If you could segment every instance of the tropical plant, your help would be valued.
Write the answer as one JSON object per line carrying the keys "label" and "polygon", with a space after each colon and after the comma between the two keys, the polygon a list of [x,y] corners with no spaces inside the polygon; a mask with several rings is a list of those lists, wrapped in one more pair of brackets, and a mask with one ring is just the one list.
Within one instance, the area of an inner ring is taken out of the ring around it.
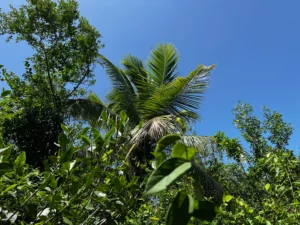
{"label": "tropical plant", "polygon": [[[145,158],[151,158],[150,152],[154,150],[154,143],[166,134],[175,133],[184,134],[189,124],[199,118],[198,110],[205,90],[206,90],[210,71],[214,68],[214,65],[208,67],[200,65],[185,77],[178,76],[177,67],[178,67],[179,55],[175,48],[172,44],[159,44],[151,53],[149,59],[144,63],[139,59],[131,55],[124,58],[121,63],[122,69],[116,66],[101,54],[100,57],[100,62],[106,70],[106,72],[112,83],[112,91],[106,96],[107,104],[105,104],[93,94],[87,99],[74,100],[70,107],[73,115],[90,121],[94,124],[103,125],[99,119],[100,112],[105,110],[108,117],[113,118],[117,117],[122,110],[128,115],[130,123],[131,137],[130,144],[134,144],[136,149],[144,149],[146,152],[135,151],[135,156],[140,162]],[[206,138],[197,138],[192,139],[187,139],[189,144],[196,140],[201,141]]]}

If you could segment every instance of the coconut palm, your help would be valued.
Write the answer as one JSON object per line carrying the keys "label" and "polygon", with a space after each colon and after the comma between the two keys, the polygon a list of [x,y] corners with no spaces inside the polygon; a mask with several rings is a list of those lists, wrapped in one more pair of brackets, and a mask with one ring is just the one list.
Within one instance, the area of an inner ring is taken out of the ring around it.
{"label": "coconut palm", "polygon": [[100,61],[104,68],[112,83],[112,91],[106,96],[107,104],[103,104],[94,94],[87,99],[79,99],[71,101],[72,105],[73,113],[90,121],[94,121],[99,118],[99,112],[104,109],[108,111],[108,115],[112,116],[117,115],[123,110],[129,118],[132,128],[137,127],[143,123],[140,129],[132,129],[134,134],[132,141],[138,143],[148,137],[155,141],[167,133],[174,132],[182,132],[182,125],[191,123],[199,118],[198,111],[205,91],[208,85],[210,71],[214,68],[214,64],[208,67],[200,65],[184,77],[179,76],[177,71],[179,55],[175,48],[172,44],[159,44],[151,53],[147,61],[144,63],[136,57],[129,55],[121,62],[122,67],[118,67],[102,55],[100,55]]}

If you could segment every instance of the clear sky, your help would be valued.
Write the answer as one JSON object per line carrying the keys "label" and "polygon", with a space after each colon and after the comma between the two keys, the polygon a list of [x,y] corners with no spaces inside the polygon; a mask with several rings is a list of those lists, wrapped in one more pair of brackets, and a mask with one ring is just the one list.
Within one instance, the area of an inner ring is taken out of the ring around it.
{"label": "clear sky", "polygon": [[[103,43],[107,46],[100,52],[117,65],[123,57],[130,53],[143,59],[147,57],[151,49],[158,43],[172,42],[180,52],[181,57],[179,67],[179,71],[182,76],[186,75],[199,64],[218,64],[212,74],[210,87],[206,94],[201,110],[202,121],[194,127],[199,135],[212,135],[221,130],[231,137],[238,137],[239,133],[232,124],[233,116],[231,110],[237,104],[238,100],[246,101],[254,107],[256,115],[260,116],[262,112],[260,107],[264,105],[283,114],[285,120],[292,123],[295,129],[289,146],[299,153],[300,121],[300,80],[299,76],[300,54],[300,0],[294,0],[285,1],[279,0],[186,0],[79,0],[81,14],[89,20],[91,24],[97,28],[103,36]],[[30,54],[30,49],[24,45],[7,44],[0,38],[0,63],[17,73],[23,72],[23,59]],[[97,67],[97,83],[92,89],[102,98],[110,89],[110,84],[102,69]],[[26,0],[0,0],[0,8],[6,11],[8,3],[18,6]]]}

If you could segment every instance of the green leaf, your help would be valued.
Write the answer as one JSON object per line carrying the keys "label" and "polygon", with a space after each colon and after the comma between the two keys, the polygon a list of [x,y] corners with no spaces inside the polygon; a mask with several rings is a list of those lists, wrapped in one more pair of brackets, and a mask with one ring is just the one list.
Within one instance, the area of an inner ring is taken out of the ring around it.
{"label": "green leaf", "polygon": [[172,151],[172,157],[182,158],[188,160],[189,160],[195,155],[196,151],[196,149],[194,148],[186,148],[186,146],[184,144],[180,143],[176,143],[173,148]]}
{"label": "green leaf", "polygon": [[152,194],[165,190],[168,187],[181,176],[187,172],[191,167],[191,163],[186,161],[186,160],[179,158],[170,158],[162,163],[150,176],[146,185],[145,195]]}
{"label": "green leaf", "polygon": [[160,152],[160,154],[159,152],[157,156],[156,154],[155,168],[158,168],[163,162],[167,157],[165,152]]}
{"label": "green leaf", "polygon": [[86,186],[90,186],[94,178],[96,172],[98,168],[97,165],[90,173],[87,178],[86,182]]}
{"label": "green leaf", "polygon": [[70,131],[68,127],[63,124],[61,124],[61,127],[68,135]]}
{"label": "green leaf", "polygon": [[267,192],[271,187],[271,185],[269,183],[265,185],[265,188]]}
{"label": "green leaf", "polygon": [[14,162],[15,167],[20,167],[24,165],[26,161],[26,153],[23,151],[16,159]]}
{"label": "green leaf", "polygon": [[182,157],[183,158],[187,160],[189,160],[195,155],[196,151],[196,149],[194,148],[187,148],[187,150],[186,154],[183,154]]}
{"label": "green leaf", "polygon": [[60,147],[62,150],[66,150],[67,145],[68,143],[68,139],[66,135],[62,132],[59,136],[58,140]]}
{"label": "green leaf", "polygon": [[16,187],[18,184],[14,184],[10,186],[5,189],[4,192],[1,193],[1,195],[3,195],[7,193],[9,191]]}
{"label": "green leaf", "polygon": [[115,128],[114,127],[112,128],[105,134],[104,139],[106,142],[110,140],[112,136],[115,132]]}
{"label": "green leaf", "polygon": [[55,179],[54,175],[50,175],[49,173],[43,173],[45,174],[45,178],[44,180],[38,188],[39,190],[43,190],[46,186],[47,188],[47,185],[53,180],[51,179]]}
{"label": "green leaf", "polygon": [[173,148],[172,151],[172,157],[174,157],[181,158],[186,152],[186,146],[184,144],[180,143],[176,143]]}
{"label": "green leaf", "polygon": [[180,135],[176,134],[171,134],[167,135],[160,139],[157,144],[154,152],[155,155],[164,150],[167,146],[172,144],[176,142],[176,141],[181,139]]}
{"label": "green leaf", "polygon": [[192,215],[196,218],[203,220],[211,221],[216,217],[215,206],[212,202],[206,201],[195,201],[194,204],[194,210]]}
{"label": "green leaf", "polygon": [[121,183],[119,179],[120,178],[115,177],[112,181],[113,188],[115,192],[119,193],[120,192],[122,187],[121,188]]}
{"label": "green leaf", "polygon": [[72,147],[66,150],[67,151],[62,152],[60,159],[60,163],[64,163],[70,161],[72,159],[74,152],[74,148]]}
{"label": "green leaf", "polygon": [[1,97],[3,98],[11,94],[11,91],[9,90],[4,90],[3,92],[2,90]]}
{"label": "green leaf", "polygon": [[81,136],[81,140],[87,145],[90,145],[91,143],[89,138],[85,136]]}
{"label": "green leaf", "polygon": [[0,154],[10,149],[11,147],[12,146],[8,146],[8,147],[0,149]]}
{"label": "green leaf", "polygon": [[193,212],[194,208],[194,199],[184,191],[180,191],[182,192],[178,192],[175,198],[171,204],[167,213],[166,224],[167,225],[187,225]]}
{"label": "green leaf", "polygon": [[63,216],[63,220],[66,224],[70,225],[74,225],[73,224],[68,218]]}
{"label": "green leaf", "polygon": [[230,200],[234,197],[230,195],[223,195],[223,203],[228,203],[226,202],[232,201]]}

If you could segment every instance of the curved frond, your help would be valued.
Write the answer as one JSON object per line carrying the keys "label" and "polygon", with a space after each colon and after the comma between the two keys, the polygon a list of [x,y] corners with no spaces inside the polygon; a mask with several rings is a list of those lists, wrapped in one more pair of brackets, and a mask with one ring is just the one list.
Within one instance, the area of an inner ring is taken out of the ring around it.
{"label": "curved frond", "polygon": [[131,55],[126,56],[121,63],[124,67],[124,72],[129,78],[132,83],[133,83],[137,93],[138,101],[142,101],[148,98],[153,91],[155,90],[155,86],[154,86],[149,78],[151,77],[151,76],[145,68],[143,62],[139,59],[138,58]]}
{"label": "curved frond", "polygon": [[152,75],[152,78],[154,82],[157,86],[159,86],[163,84],[171,82],[176,78],[178,74],[176,73],[175,72],[177,68],[178,65],[179,55],[173,45],[169,44],[159,44],[151,53],[151,54],[147,62],[147,64],[149,68]]}
{"label": "curved frond", "polygon": [[136,94],[131,82],[128,77],[123,70],[117,67],[108,60],[104,56],[100,55],[100,60],[112,82],[113,88],[112,92],[109,93],[107,97],[110,101],[110,104],[113,105],[113,110],[116,114],[122,111],[125,111],[129,118],[133,121],[138,121],[139,117],[138,113],[136,109],[135,103],[137,99]]}
{"label": "curved frond", "polygon": [[196,110],[199,109],[200,104],[203,97],[204,92],[208,85],[208,77],[209,73],[214,67],[214,65],[207,67],[200,65],[197,69],[193,71],[186,77],[179,77],[172,82],[163,85],[156,91],[153,94],[149,99],[143,102],[140,109],[145,120],[153,117],[168,114],[184,118],[184,119],[189,120],[190,118],[187,114],[187,112],[191,113],[194,115],[198,115]]}
{"label": "curved frond", "polygon": [[118,116],[109,110],[102,102],[98,97],[96,94],[92,93],[85,99],[69,99],[67,102],[67,110],[69,111],[69,115],[77,119],[83,120],[87,121],[94,126],[95,124],[100,125],[100,119],[99,121],[102,112],[105,111],[109,120],[109,118],[114,118],[118,117]]}

